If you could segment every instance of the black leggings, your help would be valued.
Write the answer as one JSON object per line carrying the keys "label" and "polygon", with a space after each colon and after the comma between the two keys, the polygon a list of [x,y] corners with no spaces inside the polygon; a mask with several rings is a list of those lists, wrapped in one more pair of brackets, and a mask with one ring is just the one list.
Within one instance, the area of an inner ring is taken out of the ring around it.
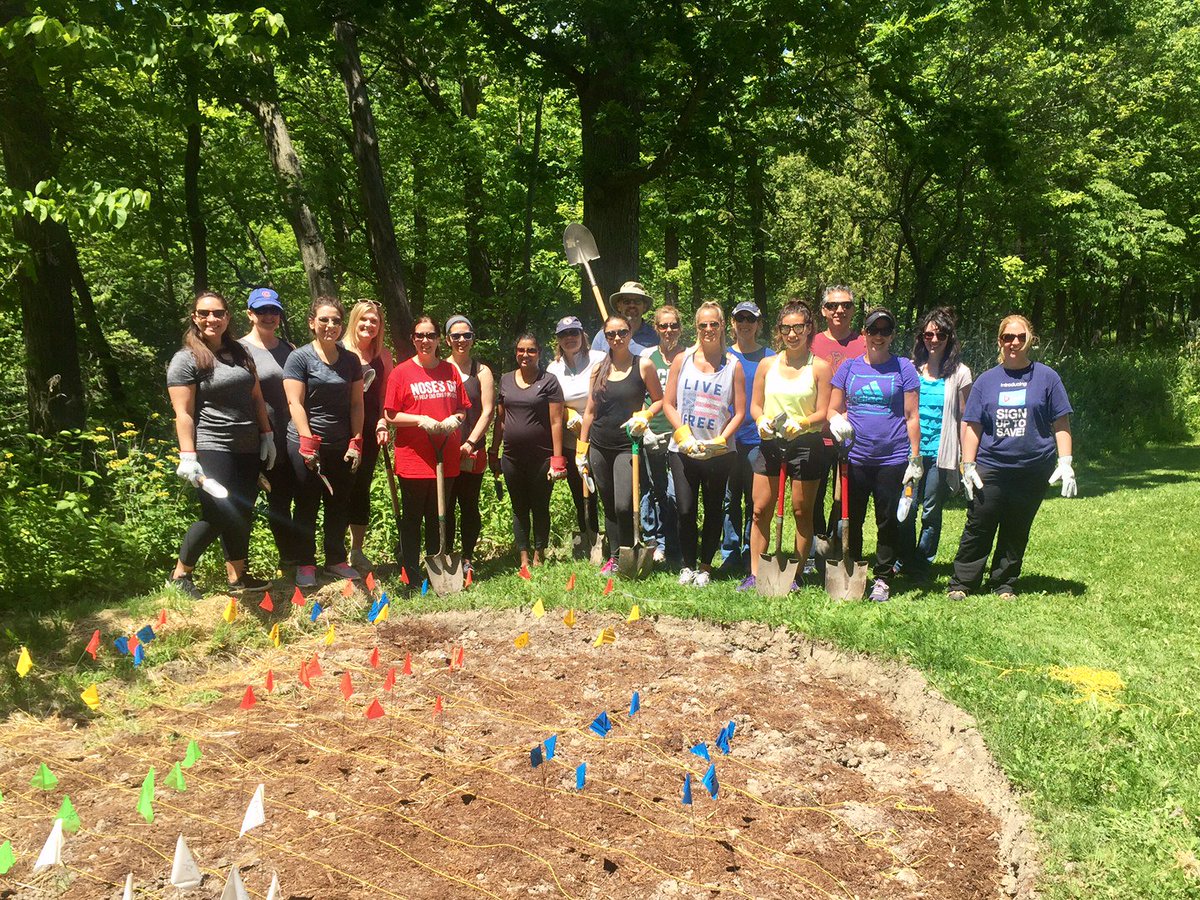
{"label": "black leggings", "polygon": [[837,470],[837,454],[834,450],[832,442],[827,439],[823,439],[825,450],[829,454],[828,459],[820,478],[812,513],[813,529],[813,535],[827,535],[834,534],[841,516],[840,500],[832,502],[828,517],[826,517],[824,501],[827,493],[831,493],[828,486],[839,477]]}
{"label": "black leggings", "polygon": [[373,433],[365,437],[359,470],[353,475],[348,500],[348,524],[365,527],[369,525],[370,517],[370,492],[377,461],[380,454],[380,449]]}
{"label": "black leggings", "polygon": [[288,455],[286,437],[277,442],[277,458],[274,467],[262,473],[272,488],[267,494],[268,522],[279,556],[280,565],[294,565],[298,551],[297,542],[300,534],[296,526],[293,510],[295,495],[295,477]]}
{"label": "black leggings", "polygon": [[863,531],[868,501],[873,498],[877,531],[876,563],[873,572],[875,578],[890,582],[898,553],[899,539],[899,523],[897,517],[897,508],[903,489],[902,479],[907,463],[887,465],[872,465],[849,463],[849,507],[848,540],[850,556],[855,560],[862,559]]}
{"label": "black leggings", "polygon": [[501,460],[502,472],[510,495],[514,517],[513,532],[517,551],[530,551],[530,519],[533,527],[533,550],[545,550],[549,544],[550,524],[550,501],[553,485],[547,478],[550,461],[548,457],[541,460],[516,457],[505,454]]}
{"label": "black leggings", "polygon": [[[400,527],[403,565],[412,584],[418,584],[422,581],[421,568],[421,527],[423,522],[425,533],[424,549],[426,555],[434,555],[440,551],[437,514],[437,499],[436,478],[416,478],[398,477],[402,505]],[[448,503],[453,494],[456,478],[447,478],[444,485]]]}
{"label": "black leggings", "polygon": [[485,473],[473,473],[460,470],[460,474],[453,479],[453,489],[447,488],[448,499],[447,518],[447,539],[448,547],[454,547],[456,530],[456,513],[458,513],[458,524],[461,529],[461,544],[463,559],[472,560],[477,543],[482,530],[482,521],[480,497],[482,485]]}
{"label": "black leggings", "polygon": [[567,480],[574,504],[576,515],[576,527],[581,532],[599,533],[597,499],[595,493],[591,493],[585,498],[583,494],[583,482],[575,462],[575,457],[573,451],[567,455]]}
{"label": "black leggings", "polygon": [[288,440],[288,456],[296,481],[295,516],[297,535],[295,563],[301,566],[315,566],[316,525],[319,507],[324,504],[323,547],[325,566],[333,566],[347,561],[345,538],[348,522],[348,501],[352,477],[349,463],[344,460],[347,444],[321,445],[319,456],[321,474],[327,478],[333,490],[332,496],[316,472],[309,470],[299,452],[299,444]]}
{"label": "black leggings", "polygon": [[721,543],[723,528],[723,512],[726,490],[730,474],[738,460],[738,454],[731,452],[705,460],[693,459],[677,452],[669,452],[668,459],[674,481],[679,524],[680,543],[684,567],[693,569],[697,568],[698,512],[698,497],[703,494],[703,527],[700,539],[700,563],[708,566]]}
{"label": "black leggings", "polygon": [[197,450],[196,454],[205,476],[219,483],[229,491],[229,497],[220,500],[201,490],[197,490],[203,517],[190,527],[184,537],[179,553],[179,561],[188,568],[195,567],[202,553],[219,537],[226,561],[243,560],[247,558],[252,527],[254,503],[258,492],[257,479],[260,463],[258,453],[235,453],[223,451]]}
{"label": "black leggings", "polygon": [[633,546],[634,529],[633,515],[641,513],[634,510],[632,495],[632,452],[630,448],[607,449],[594,446],[590,448],[588,462],[604,509],[605,529],[610,553],[615,557],[618,546]]}

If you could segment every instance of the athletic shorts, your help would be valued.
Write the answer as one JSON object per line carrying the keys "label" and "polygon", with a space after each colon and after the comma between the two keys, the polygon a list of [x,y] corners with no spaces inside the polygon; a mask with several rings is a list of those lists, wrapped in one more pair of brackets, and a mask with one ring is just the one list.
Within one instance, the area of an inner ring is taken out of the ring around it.
{"label": "athletic shorts", "polygon": [[773,478],[778,478],[781,459],[786,451],[787,472],[789,480],[808,481],[818,481],[830,465],[832,451],[825,447],[820,433],[808,433],[788,443],[779,439],[763,441],[751,451],[750,460],[753,473]]}

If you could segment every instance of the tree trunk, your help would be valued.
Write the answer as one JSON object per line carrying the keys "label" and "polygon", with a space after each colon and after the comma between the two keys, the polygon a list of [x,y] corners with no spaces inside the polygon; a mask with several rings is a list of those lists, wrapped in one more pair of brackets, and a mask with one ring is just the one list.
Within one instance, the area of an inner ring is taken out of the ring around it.
{"label": "tree trunk", "polygon": [[337,62],[347,95],[352,130],[351,141],[365,207],[367,235],[381,298],[388,313],[394,344],[400,356],[412,356],[411,335],[413,319],[403,273],[403,269],[379,153],[379,143],[357,43],[356,28],[351,22],[337,21],[334,25],[334,36],[341,50]]}
{"label": "tree trunk", "polygon": [[410,264],[405,266],[405,279],[410,288],[411,307],[414,317],[424,314],[427,280],[429,244],[428,219],[424,186],[428,179],[428,172],[423,164],[424,154],[419,152],[411,156],[413,188],[413,229],[414,241]]}
{"label": "tree trunk", "polygon": [[208,270],[207,231],[201,207],[199,180],[201,164],[201,117],[198,94],[198,79],[194,70],[188,69],[185,92],[186,144],[184,167],[184,179],[185,201],[193,268],[193,290],[196,294],[208,288]]}
{"label": "tree trunk", "polygon": [[[664,232],[664,263],[666,270],[670,272],[678,268],[679,264],[680,242],[677,220],[673,214],[673,210],[668,206],[667,214],[668,218]],[[679,302],[679,286],[677,281],[667,278],[664,289],[664,303],[677,306]]]}
{"label": "tree trunk", "polygon": [[692,310],[696,310],[705,298],[705,285],[707,273],[708,253],[708,246],[707,233],[704,227],[700,222],[696,222],[691,240],[691,288]]}
{"label": "tree trunk", "polygon": [[765,196],[761,164],[756,150],[752,147],[747,154],[747,190],[749,207],[751,238],[752,288],[754,302],[765,312],[767,307],[765,220],[764,214]]}
{"label": "tree trunk", "polygon": [[106,335],[100,323],[92,295],[79,262],[77,247],[68,233],[67,240],[70,275],[92,351],[98,360],[106,389],[114,408],[123,412],[125,408],[126,398],[119,370]]}
{"label": "tree trunk", "polygon": [[542,125],[544,101],[544,94],[539,92],[535,116],[533,141],[529,159],[524,223],[523,274],[527,288],[532,270],[532,250],[534,231],[534,208],[535,194],[538,181],[540,153],[542,137]]}
{"label": "tree trunk", "polygon": [[301,163],[293,144],[277,99],[250,99],[246,104],[258,122],[265,138],[268,154],[275,172],[284,202],[284,210],[295,237],[306,275],[311,298],[337,295],[337,285],[319,226],[306,194]]}
{"label": "tree trunk", "polygon": [[[470,278],[470,290],[476,299],[485,300],[492,297],[494,293],[489,261],[483,238],[484,194],[483,175],[478,154],[474,145],[474,133],[470,126],[463,129],[466,136],[462,148],[462,169],[468,270]],[[476,119],[483,94],[481,79],[477,76],[469,76],[461,79],[461,113],[468,122]]]}

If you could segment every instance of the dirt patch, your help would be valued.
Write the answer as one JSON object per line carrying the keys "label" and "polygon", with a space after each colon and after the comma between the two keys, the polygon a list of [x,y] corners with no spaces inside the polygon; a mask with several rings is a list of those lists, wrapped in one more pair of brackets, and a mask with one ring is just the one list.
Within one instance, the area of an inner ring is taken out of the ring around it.
{"label": "dirt patch", "polygon": [[[610,615],[584,614],[572,630],[553,611],[538,621],[527,613],[488,611],[397,618],[377,628],[340,624],[332,648],[308,641],[201,672],[150,671],[154,686],[145,709],[81,730],[64,721],[10,720],[0,732],[0,831],[17,849],[18,863],[0,882],[0,897],[117,898],[128,871],[144,897],[177,896],[167,882],[177,833],[183,833],[207,878],[189,897],[219,897],[230,867],[237,864],[252,896],[265,896],[272,871],[278,871],[285,898],[595,897],[646,900],[722,896],[761,898],[990,898],[1032,895],[1033,852],[1021,811],[968,717],[941,698],[913,671],[840,655],[793,634],[746,623],[729,628],[662,617],[629,623]],[[67,839],[63,869],[30,872],[64,794],[70,795],[84,828]],[[204,752],[181,794],[161,783],[192,737]],[[267,825],[238,838],[245,806],[259,783],[265,784]],[[138,791],[151,764],[159,777],[153,825],[135,814]],[[720,785],[716,801],[700,782],[709,765],[689,748],[705,742]],[[307,689],[297,682],[300,662],[318,650],[323,672]],[[28,785],[41,761],[61,780],[52,792]],[[530,752],[556,734],[555,757],[533,769]],[[728,756],[718,750],[715,737],[732,720],[736,725]],[[617,642],[596,648],[591,640],[604,624],[616,628]],[[605,739],[587,729],[601,711],[613,724]],[[239,708],[247,683],[259,700],[249,712]],[[363,712],[377,698],[387,715],[368,721]],[[690,774],[693,805],[680,803],[684,777]],[[576,766],[586,762],[586,784],[576,790]],[[353,693],[344,701],[340,688],[347,672]],[[269,668],[276,682],[273,694],[262,687]],[[395,686],[384,691],[388,668],[395,666]],[[219,701],[186,704],[207,691]],[[465,666],[448,666],[460,646]],[[523,649],[512,643],[524,631],[531,637]],[[634,690],[642,708],[628,716]],[[413,675],[400,674],[411,653]]]}

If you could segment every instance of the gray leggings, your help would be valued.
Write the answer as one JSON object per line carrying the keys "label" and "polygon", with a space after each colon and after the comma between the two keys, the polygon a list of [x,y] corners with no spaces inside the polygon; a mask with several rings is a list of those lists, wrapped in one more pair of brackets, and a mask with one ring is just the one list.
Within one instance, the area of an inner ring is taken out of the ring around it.
{"label": "gray leggings", "polygon": [[605,517],[605,528],[611,555],[621,546],[632,546],[634,537],[632,485],[632,452],[630,448],[608,449],[593,446],[589,449],[589,466],[599,494]]}

